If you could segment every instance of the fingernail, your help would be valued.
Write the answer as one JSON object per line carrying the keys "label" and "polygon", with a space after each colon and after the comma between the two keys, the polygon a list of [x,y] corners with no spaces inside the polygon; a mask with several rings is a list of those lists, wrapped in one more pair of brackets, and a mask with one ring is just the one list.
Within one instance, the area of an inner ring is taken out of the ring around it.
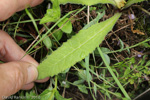
{"label": "fingernail", "polygon": [[30,65],[27,70],[28,72],[28,76],[27,83],[26,84],[30,83],[36,80],[38,75],[38,73],[37,69],[34,65]]}

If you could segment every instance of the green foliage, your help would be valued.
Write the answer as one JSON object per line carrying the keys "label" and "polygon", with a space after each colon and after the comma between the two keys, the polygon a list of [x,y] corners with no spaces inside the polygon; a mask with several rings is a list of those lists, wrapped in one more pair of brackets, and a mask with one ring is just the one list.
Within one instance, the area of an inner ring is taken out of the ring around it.
{"label": "green foliage", "polygon": [[150,45],[148,43],[144,43],[140,46],[142,46],[146,48],[150,48]]}
{"label": "green foliage", "polygon": [[[54,88],[48,87],[50,88],[43,91],[45,92],[42,92],[39,96],[35,96],[36,98],[37,100],[50,100],[54,100],[54,98],[57,100],[71,100],[71,98],[67,99],[62,97],[57,90],[53,89]],[[41,97],[39,98],[36,97]],[[30,94],[29,96],[31,96]],[[51,98],[52,99],[50,99],[50,98]]]}
{"label": "green foliage", "polygon": [[118,86],[121,90],[125,97],[129,99],[130,100],[131,99],[122,85],[114,73],[112,68],[108,65],[107,61],[103,55],[103,54],[100,48],[97,48],[106,66],[113,78]]}
{"label": "green foliage", "polygon": [[142,82],[144,79],[142,78],[147,76],[145,75],[150,75],[150,71],[148,67],[150,65],[150,61],[146,62],[145,63],[145,58],[148,56],[143,56],[143,59],[141,60],[136,64],[135,58],[128,58],[123,61],[118,63],[114,65],[115,68],[119,68],[120,72],[125,72],[123,73],[122,73],[118,76],[120,77],[120,82],[123,82],[121,83],[126,84],[126,82],[129,82],[131,84],[138,84]]}
{"label": "green foliage", "polygon": [[[54,33],[53,34],[55,38],[59,41],[62,37],[63,36],[63,32],[61,30],[57,30],[57,29],[53,31]],[[56,31],[56,32],[55,33],[55,31]]]}
{"label": "green foliage", "polygon": [[94,89],[95,96],[97,96],[97,90],[98,90],[96,85],[94,83],[93,91]]}
{"label": "green foliage", "polygon": [[47,36],[45,37],[44,38],[43,42],[45,46],[49,49],[51,49],[52,45],[51,39]]}
{"label": "green foliage", "polygon": [[68,82],[66,80],[66,73],[62,73],[57,76],[58,78],[59,84],[60,82],[61,87],[70,88],[70,84],[68,84]]}
{"label": "green foliage", "polygon": [[[104,56],[109,66],[110,63],[110,59],[107,53],[108,52],[110,52],[110,49],[103,47],[101,47],[102,53],[103,51],[103,56]],[[94,52],[95,56],[100,56],[99,52],[96,48]]]}
{"label": "green foliage", "polygon": [[140,3],[138,2],[147,1],[145,0],[128,0],[128,1],[125,6],[124,8],[126,8],[130,6],[135,3]]}
{"label": "green foliage", "polygon": [[[107,54],[107,52],[110,52],[111,50],[107,48],[104,47],[101,47],[101,49],[103,53]],[[99,55],[99,52],[97,51]],[[97,49],[96,49],[97,50]]]}
{"label": "green foliage", "polygon": [[82,84],[85,80],[76,80],[78,81],[74,81],[73,84],[76,85]]}
{"label": "green foliage", "polygon": [[46,60],[39,64],[38,69],[39,74],[38,79],[42,79],[49,76],[53,76],[56,75],[61,72],[70,67],[79,61],[80,61],[84,58],[90,53],[101,43],[108,32],[111,31],[116,22],[121,15],[122,14],[118,13],[111,18],[103,22],[96,24],[85,30],[81,30],[78,34],[74,36],[55,51],[49,56],[48,56]]}
{"label": "green foliage", "polygon": [[120,39],[119,38],[120,46],[120,50],[123,50],[124,48],[124,44],[122,40]]}
{"label": "green foliage", "polygon": [[128,0],[127,4],[124,4],[127,2],[124,0],[59,0],[59,3],[62,4],[70,3],[77,4],[88,5],[89,6],[100,3],[103,4],[107,4],[105,3],[111,4],[118,7],[119,8],[123,8],[121,7],[126,8],[132,5],[132,4],[144,1],[147,1],[145,0]]}
{"label": "green foliage", "polygon": [[62,97],[57,90],[55,93],[55,96],[56,100],[71,100],[72,98],[67,99]]}
{"label": "green foliage", "polygon": [[[59,48],[50,55],[48,56],[46,60],[41,63],[38,67],[39,75],[38,79],[42,79],[48,76],[52,76],[57,75],[58,80],[59,84],[57,86],[57,80],[54,81],[52,77],[48,89],[44,90],[38,97],[37,95],[41,90],[35,88],[36,92],[34,91],[22,93],[20,96],[24,96],[25,94],[27,100],[34,100],[32,99],[41,100],[55,100],[53,99],[62,100],[71,100],[70,98],[68,99],[63,98],[57,89],[63,89],[59,87],[68,88],[70,88],[72,84],[77,87],[82,93],[88,94],[88,89],[90,90],[92,97],[94,94],[94,99],[99,91],[101,92],[105,99],[113,99],[112,94],[120,99],[129,100],[129,98],[122,98],[124,92],[118,93],[122,89],[126,88],[129,83],[131,87],[133,83],[136,86],[144,80],[145,76],[150,75],[150,71],[149,67],[150,65],[150,61],[145,61],[146,56],[142,57],[144,58],[138,62],[135,61],[135,58],[129,58],[124,61],[120,62],[116,64],[110,68],[101,66],[104,65],[101,61],[100,55],[105,60],[106,66],[112,64],[112,61],[110,64],[110,57],[113,59],[112,55],[108,56],[108,53],[117,52],[119,51],[111,51],[107,48],[101,47],[102,54],[95,50],[93,53],[93,58],[88,56],[96,47],[99,48],[99,44],[101,43],[108,32],[111,31],[114,25],[121,14],[117,14],[113,17],[101,23],[98,23],[105,14],[104,8],[100,9],[103,5],[98,5],[90,7],[89,11],[92,11],[92,15],[95,12],[97,13],[97,17],[88,24],[83,23],[85,26],[78,34],[72,37],[73,33],[71,21],[70,20],[74,15],[69,19],[68,15],[76,11],[81,12],[77,10],[71,11],[60,19],[61,14],[60,11],[60,4],[71,3],[86,5],[92,5],[100,3],[104,4],[108,3],[113,5],[116,7],[124,9],[130,6],[135,3],[141,2],[147,0],[128,0],[127,5],[125,0],[51,0],[53,6],[51,9],[47,9],[47,13],[44,16],[40,23],[41,24],[49,22],[57,22],[53,26],[53,24],[47,27],[45,26],[47,32],[39,40],[33,47],[43,40],[44,45],[50,50],[52,46],[52,42],[48,35],[51,31],[53,38],[52,39],[55,44],[53,47],[55,49],[59,46],[64,39],[59,43],[59,41],[62,37],[63,33],[67,33],[67,38],[73,37],[65,43]],[[33,22],[34,25],[37,32],[39,33],[36,21],[39,21],[39,19],[34,19],[26,8],[26,12],[31,19],[31,20],[25,22]],[[130,52],[129,48],[133,48],[132,46],[128,48],[124,48],[124,43],[120,38],[120,51],[127,50]],[[115,77],[111,78],[112,73],[108,74],[108,69],[111,69],[119,81],[115,81]],[[74,66],[75,69],[82,68],[78,70],[72,70],[68,73],[71,66],[78,62],[78,61],[82,61]],[[73,76],[78,75],[72,79],[77,79],[78,76],[78,80],[73,80],[73,83],[69,82],[70,75],[71,73]],[[143,45],[145,48],[149,48],[150,46],[149,44],[144,42]],[[123,87],[117,87],[118,82],[122,83]],[[58,27],[62,29],[55,30],[52,32],[52,30]],[[17,26],[22,22],[18,21]],[[91,21],[93,16],[89,16]],[[85,58],[85,62],[81,59]],[[50,87],[55,86],[55,89]],[[22,36],[25,34],[19,34]],[[32,39],[32,36],[28,37]],[[20,27],[16,27],[16,29]],[[50,29],[47,28],[51,27]],[[94,12],[92,10],[95,10]],[[11,29],[12,32],[12,28]],[[18,33],[17,34],[18,37]]]}
{"label": "green foliage", "polygon": [[[52,95],[52,93],[53,91],[49,89],[45,89],[47,90],[43,90],[45,91],[41,93],[40,96],[40,100],[48,100]],[[54,100],[54,94],[52,98],[51,100]]]}
{"label": "green foliage", "polygon": [[104,53],[103,54],[103,55],[108,65],[110,65],[110,59],[108,55]]}
{"label": "green foliage", "polygon": [[87,81],[89,77],[90,82],[92,79],[92,77],[90,73],[88,78],[87,75],[86,70],[80,70],[78,73],[79,77],[83,80],[86,80]]}
{"label": "green foliage", "polygon": [[88,94],[88,90],[85,88],[88,88],[84,85],[78,85],[79,90],[83,93]]}
{"label": "green foliage", "polygon": [[[26,92],[25,95],[26,98],[22,98],[22,100],[26,99],[27,100],[36,100],[41,99],[39,95],[38,97],[34,91],[29,91],[31,92]],[[20,94],[20,96],[21,96],[21,95]],[[23,97],[23,96],[22,95],[22,97]]]}
{"label": "green foliage", "polygon": [[[59,29],[60,27],[61,29],[61,30],[66,33],[70,34],[72,31],[72,24],[70,20],[68,19],[70,18],[66,18],[58,24]],[[63,28],[61,28],[61,27],[62,27]]]}
{"label": "green foliage", "polygon": [[114,1],[115,0],[59,0],[59,3],[62,4],[71,3],[76,4],[89,5],[89,6],[100,3],[103,4],[109,3],[110,4],[116,5]]}
{"label": "green foliage", "polygon": [[59,19],[61,15],[60,8],[58,0],[51,0],[53,4],[53,5],[52,9],[48,9],[46,12],[46,13],[42,19],[41,18],[40,24],[43,24],[49,22],[55,22]]}
{"label": "green foliage", "polygon": [[[101,49],[103,53],[108,54],[106,53],[111,51],[111,50],[107,48],[103,47],[101,47]],[[96,56],[100,56],[99,51],[98,52],[97,47],[94,52],[94,53]]]}
{"label": "green foliage", "polygon": [[[85,0],[87,1],[83,0],[51,0],[53,4],[53,5],[52,9],[47,9],[47,11],[43,18],[41,19],[40,24],[46,23],[49,22],[55,22],[59,19],[61,15],[60,11],[60,7],[59,4],[73,3],[75,4],[90,5],[88,6],[92,5],[97,4],[99,3],[104,4],[108,3],[118,7],[119,8],[126,8],[132,5],[132,4],[144,1],[147,1],[145,0],[128,0],[127,4],[125,6],[126,1],[125,3],[125,0]],[[72,29],[72,26],[70,21],[68,21],[67,20],[68,20],[66,17],[66,19],[58,24],[59,27],[63,25],[66,21],[68,22],[66,23],[62,29],[62,31],[64,31],[66,33],[71,33]]]}

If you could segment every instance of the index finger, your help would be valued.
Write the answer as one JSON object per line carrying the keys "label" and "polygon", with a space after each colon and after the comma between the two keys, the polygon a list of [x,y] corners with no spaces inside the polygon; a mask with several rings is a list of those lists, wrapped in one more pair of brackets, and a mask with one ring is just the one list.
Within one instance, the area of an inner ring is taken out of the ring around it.
{"label": "index finger", "polygon": [[44,1],[42,0],[0,0],[0,21],[6,20],[8,18],[13,14],[18,11],[25,9],[28,5],[32,7],[37,5],[41,3],[42,2]]}

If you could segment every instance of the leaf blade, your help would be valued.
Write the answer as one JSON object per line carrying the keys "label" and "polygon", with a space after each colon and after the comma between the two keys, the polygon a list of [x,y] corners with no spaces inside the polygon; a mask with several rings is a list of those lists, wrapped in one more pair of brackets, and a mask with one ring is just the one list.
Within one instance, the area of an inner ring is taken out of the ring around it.
{"label": "leaf blade", "polygon": [[[46,49],[51,49],[52,45],[52,43],[51,39],[47,36],[43,38],[45,39],[43,41],[44,45],[48,48]],[[43,37],[43,36],[42,35],[42,37]]]}
{"label": "leaf blade", "polygon": [[[69,34],[72,32],[72,24],[70,20],[68,19],[70,18],[65,18],[63,21],[58,24],[59,29],[60,27],[61,29],[61,30],[66,33]],[[63,28],[61,28],[61,27],[62,27]]]}
{"label": "leaf blade", "polygon": [[42,19],[40,20],[40,24],[43,24],[49,22],[55,22],[60,18],[61,14],[60,8],[58,0],[51,0],[53,4],[53,5],[52,9],[47,9],[46,13]]}
{"label": "leaf blade", "polygon": [[77,4],[88,5],[89,6],[100,3],[104,4],[108,3],[116,6],[116,3],[112,0],[59,0],[59,3],[62,4],[70,3]]}
{"label": "leaf blade", "polygon": [[[87,56],[90,53],[102,42],[104,38],[107,34],[110,30],[111,31],[114,25],[118,19],[121,15],[122,14],[118,13],[111,18],[103,22],[99,23],[96,24],[85,30],[81,30],[78,34],[74,36],[49,56],[48,56],[46,60],[41,63],[38,67],[38,70],[39,74],[38,79],[42,79],[49,76],[53,76],[61,72],[70,67]],[[86,37],[85,35],[86,33]]]}
{"label": "leaf blade", "polygon": [[128,1],[125,6],[124,8],[126,8],[130,6],[135,3],[138,3],[144,1],[148,1],[146,0],[128,0]]}

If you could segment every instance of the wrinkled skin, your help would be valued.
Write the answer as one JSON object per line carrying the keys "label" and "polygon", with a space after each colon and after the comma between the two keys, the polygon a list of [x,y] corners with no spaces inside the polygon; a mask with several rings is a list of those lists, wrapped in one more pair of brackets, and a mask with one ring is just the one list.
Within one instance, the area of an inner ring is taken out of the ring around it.
{"label": "wrinkled skin", "polygon": [[[35,61],[31,56],[27,55],[22,59],[21,59],[25,54],[25,53],[13,40],[6,32],[0,30],[0,60],[6,63],[2,64],[0,64],[0,99],[2,99],[2,96],[9,96],[16,93],[17,92],[21,89],[26,90],[33,88],[34,84],[34,81],[39,82],[45,82],[49,79],[48,78],[41,80],[36,80],[38,75],[37,69],[36,67],[38,66],[38,62]],[[44,1],[42,0],[0,0],[0,21],[3,21],[10,17],[10,16],[16,12],[20,11],[24,9],[28,6],[34,7],[34,6],[38,5]]]}

